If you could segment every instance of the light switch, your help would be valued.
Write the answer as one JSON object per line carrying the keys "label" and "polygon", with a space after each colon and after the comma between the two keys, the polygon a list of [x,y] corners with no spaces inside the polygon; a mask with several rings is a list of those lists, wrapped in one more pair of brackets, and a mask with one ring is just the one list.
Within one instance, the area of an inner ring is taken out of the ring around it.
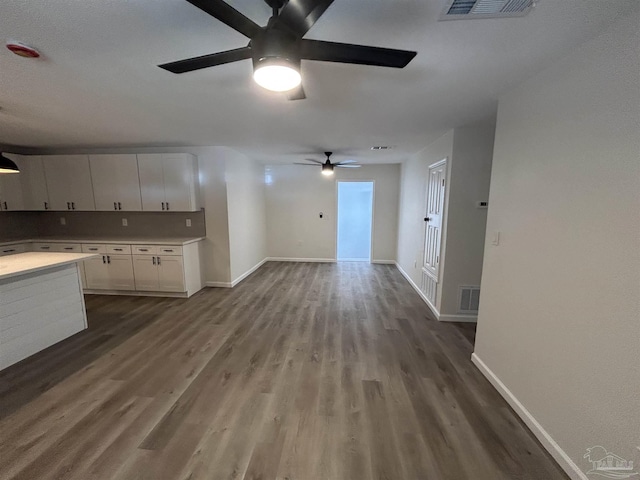
{"label": "light switch", "polygon": [[497,246],[500,244],[500,231],[494,231],[493,235],[492,244],[492,245]]}

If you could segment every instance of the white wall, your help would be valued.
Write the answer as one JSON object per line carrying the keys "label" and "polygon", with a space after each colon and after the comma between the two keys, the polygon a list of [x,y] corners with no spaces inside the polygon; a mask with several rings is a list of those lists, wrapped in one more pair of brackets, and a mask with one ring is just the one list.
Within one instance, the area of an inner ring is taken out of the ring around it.
{"label": "white wall", "polygon": [[[336,180],[351,180],[374,181],[374,220],[372,261],[394,261],[396,250],[398,201],[400,169],[399,165],[365,165],[358,169],[337,169],[334,177],[321,176],[320,167],[314,168],[295,165],[273,165],[267,167],[266,203],[267,207],[267,245],[269,257],[321,260],[336,260]],[[319,212],[323,212],[323,219],[319,218]]]}
{"label": "white wall", "polygon": [[229,230],[230,260],[230,271],[232,284],[236,282],[262,262],[267,257],[266,240],[266,221],[264,175],[264,166],[254,160],[227,148],[225,152],[227,201]]}
{"label": "white wall", "polygon": [[[559,461],[568,469],[571,461],[584,473],[591,467],[583,457],[589,447],[600,445],[640,466],[640,387],[640,60],[640,12],[636,12],[560,61],[500,98],[487,229],[488,239],[494,231],[501,231],[500,246],[486,245],[475,356],[486,365],[485,373],[504,385],[504,395],[512,395],[569,457]],[[573,478],[588,478],[583,474],[573,473]]]}
{"label": "white wall", "polygon": [[[479,286],[481,280],[487,210],[477,208],[476,201],[488,201],[495,132],[495,116],[484,121],[454,129],[453,150],[449,170],[447,221],[444,239],[445,250],[441,257],[443,258],[440,302],[438,306],[442,320],[448,315],[457,315],[459,304],[458,294],[460,286]],[[462,318],[451,317],[454,321]]]}

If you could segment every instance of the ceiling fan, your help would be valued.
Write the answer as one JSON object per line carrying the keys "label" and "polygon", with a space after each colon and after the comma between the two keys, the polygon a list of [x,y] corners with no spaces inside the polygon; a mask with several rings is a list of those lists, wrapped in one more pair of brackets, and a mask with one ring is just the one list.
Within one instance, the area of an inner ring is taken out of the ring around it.
{"label": "ceiling fan", "polygon": [[403,68],[415,57],[417,52],[307,39],[302,38],[331,4],[334,0],[264,0],[272,10],[272,15],[265,27],[261,27],[222,0],[186,0],[192,4],[250,39],[247,46],[231,50],[196,57],[159,65],[163,69],[178,74],[251,58],[253,62],[254,80],[264,88],[275,91],[288,92],[289,101],[306,98],[301,82],[300,67],[301,60],[310,60]]}
{"label": "ceiling fan", "polygon": [[338,162],[331,162],[330,158],[333,152],[323,152],[327,156],[325,163],[314,159],[308,158],[304,159],[310,162],[315,162],[313,163],[306,163],[294,162],[294,164],[299,165],[303,165],[316,167],[320,164],[322,169],[322,174],[327,175],[333,175],[334,171],[334,167],[347,168],[358,168],[362,165],[356,164],[355,160],[346,160]]}

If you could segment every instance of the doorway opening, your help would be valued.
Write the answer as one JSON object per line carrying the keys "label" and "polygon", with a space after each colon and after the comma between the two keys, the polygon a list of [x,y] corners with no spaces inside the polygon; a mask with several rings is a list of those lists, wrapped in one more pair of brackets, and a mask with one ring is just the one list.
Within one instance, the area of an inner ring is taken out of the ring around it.
{"label": "doorway opening", "polygon": [[337,222],[337,261],[361,261],[370,262],[371,256],[374,182],[338,181]]}

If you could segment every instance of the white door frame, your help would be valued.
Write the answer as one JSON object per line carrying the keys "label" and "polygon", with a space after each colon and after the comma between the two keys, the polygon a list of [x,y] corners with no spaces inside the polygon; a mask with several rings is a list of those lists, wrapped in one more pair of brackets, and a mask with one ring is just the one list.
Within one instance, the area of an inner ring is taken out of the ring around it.
{"label": "white door frame", "polygon": [[373,248],[374,242],[373,242],[375,223],[375,188],[376,190],[375,180],[357,179],[336,180],[335,194],[336,204],[335,227],[335,253],[336,261],[340,261],[338,258],[338,229],[339,207],[339,183],[373,183],[372,194],[372,208],[371,221],[370,244],[370,253],[368,263],[372,263],[373,255]]}

